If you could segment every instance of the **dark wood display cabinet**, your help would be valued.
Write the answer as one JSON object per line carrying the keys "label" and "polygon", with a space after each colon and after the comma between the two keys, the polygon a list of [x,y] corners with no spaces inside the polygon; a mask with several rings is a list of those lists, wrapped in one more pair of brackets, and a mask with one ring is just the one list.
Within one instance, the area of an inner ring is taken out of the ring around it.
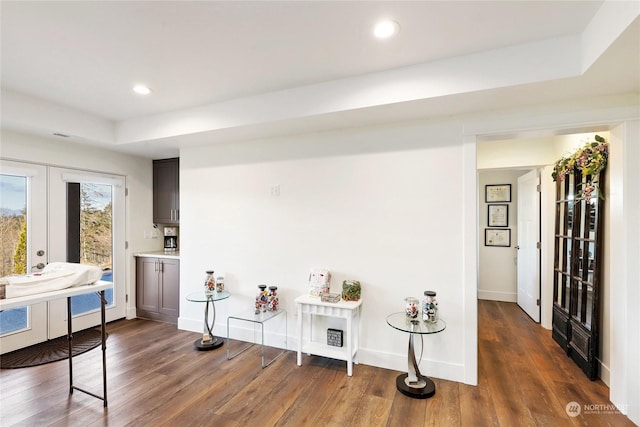
{"label": "dark wood display cabinet", "polygon": [[179,260],[175,259],[138,256],[136,260],[136,307],[137,317],[177,324],[179,312]]}
{"label": "dark wood display cabinet", "polygon": [[570,174],[563,180],[558,180],[556,195],[554,290],[552,336],[592,381],[598,376],[598,349],[601,324],[600,307],[602,254],[602,199],[596,190],[587,200],[580,191],[597,178],[601,189],[604,182],[604,171],[595,177],[590,175],[583,176],[577,171]]}
{"label": "dark wood display cabinet", "polygon": [[179,158],[170,158],[172,159],[153,160],[153,219],[154,223],[165,224],[179,224],[180,209],[179,202]]}

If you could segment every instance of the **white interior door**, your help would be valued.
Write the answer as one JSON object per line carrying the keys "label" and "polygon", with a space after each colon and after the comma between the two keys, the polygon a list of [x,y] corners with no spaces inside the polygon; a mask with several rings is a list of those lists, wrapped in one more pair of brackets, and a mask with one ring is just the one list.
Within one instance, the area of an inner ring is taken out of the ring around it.
{"label": "white interior door", "polygon": [[518,228],[517,232],[518,238],[517,247],[517,304],[535,321],[540,323],[540,251],[539,247],[540,237],[540,194],[538,190],[539,186],[539,173],[537,169],[518,177],[517,204]]}
{"label": "white interior door", "polygon": [[[47,232],[47,171],[45,166],[4,160],[0,160],[0,277],[15,274],[25,274],[41,270],[48,261]],[[0,353],[5,353],[47,340],[47,302],[30,306],[7,310],[0,313]]]}

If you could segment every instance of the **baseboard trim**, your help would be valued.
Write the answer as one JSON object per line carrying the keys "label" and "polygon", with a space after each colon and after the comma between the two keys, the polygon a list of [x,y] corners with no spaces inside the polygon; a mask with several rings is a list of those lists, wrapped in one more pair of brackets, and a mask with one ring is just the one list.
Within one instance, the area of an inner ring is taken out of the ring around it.
{"label": "baseboard trim", "polygon": [[602,381],[604,383],[609,387],[610,387],[610,370],[608,366],[604,364],[601,360],[598,359],[599,367],[599,377]]}
{"label": "baseboard trim", "polygon": [[517,293],[482,290],[478,289],[478,299],[485,300],[499,301],[506,302],[517,302]]}
{"label": "baseboard trim", "polygon": [[[406,372],[408,367],[407,352],[395,353],[382,352],[360,347],[356,355],[356,363],[402,372]],[[465,378],[463,364],[434,360],[423,357],[419,367],[422,373],[431,377],[463,383]],[[285,342],[282,327],[275,323],[277,318],[274,318],[272,327],[269,322],[265,323],[265,345],[278,348],[284,348]],[[238,325],[230,324],[230,335],[232,339],[248,342],[259,343],[259,338],[252,327],[247,327],[240,321]],[[178,329],[202,333],[203,321],[180,317],[178,321]],[[289,323],[286,344],[287,350],[297,351],[298,342],[294,327]],[[226,339],[227,335],[226,324],[226,318],[214,325],[213,331],[214,335]],[[307,355],[303,353],[303,363]],[[354,372],[357,372],[357,367],[354,367]]]}

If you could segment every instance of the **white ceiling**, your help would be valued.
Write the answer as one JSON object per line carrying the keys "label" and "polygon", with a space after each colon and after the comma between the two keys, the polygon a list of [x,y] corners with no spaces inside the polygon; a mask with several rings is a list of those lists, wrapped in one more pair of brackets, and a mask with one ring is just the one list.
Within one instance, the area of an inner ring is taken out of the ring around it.
{"label": "white ceiling", "polygon": [[[72,139],[156,158],[175,154],[182,146],[340,128],[350,126],[452,114],[592,96],[640,91],[640,27],[637,1],[607,3],[603,12],[603,1],[442,1],[405,2],[329,1],[255,2],[231,1],[126,1],[62,2],[1,1],[1,74],[3,127],[46,135],[57,132],[70,135]],[[379,41],[370,36],[373,24],[380,18],[392,18],[400,24],[400,32],[393,40]],[[146,83],[154,92],[144,98],[131,92],[134,83]],[[602,22],[620,30],[605,32],[594,24]]]}

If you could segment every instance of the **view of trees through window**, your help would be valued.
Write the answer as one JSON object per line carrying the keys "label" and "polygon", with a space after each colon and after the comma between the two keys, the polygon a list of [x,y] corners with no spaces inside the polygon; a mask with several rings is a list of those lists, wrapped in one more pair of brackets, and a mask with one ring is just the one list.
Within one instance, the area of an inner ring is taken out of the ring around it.
{"label": "view of trees through window", "polygon": [[0,277],[16,274],[26,274],[27,243],[26,210],[27,178],[22,176],[0,175]]}
{"label": "view of trees through window", "polygon": [[[26,204],[27,188],[26,177],[3,175],[0,178],[1,193],[0,202],[0,277],[18,274],[27,274],[27,219]],[[98,184],[82,183],[81,188],[80,227],[80,249],[81,263],[97,265],[106,270],[110,270],[112,266],[112,207],[111,186]]]}
{"label": "view of trees through window", "polygon": [[80,187],[80,255],[82,264],[98,265],[105,270],[111,270],[112,264],[112,187],[108,185],[82,183]]}

